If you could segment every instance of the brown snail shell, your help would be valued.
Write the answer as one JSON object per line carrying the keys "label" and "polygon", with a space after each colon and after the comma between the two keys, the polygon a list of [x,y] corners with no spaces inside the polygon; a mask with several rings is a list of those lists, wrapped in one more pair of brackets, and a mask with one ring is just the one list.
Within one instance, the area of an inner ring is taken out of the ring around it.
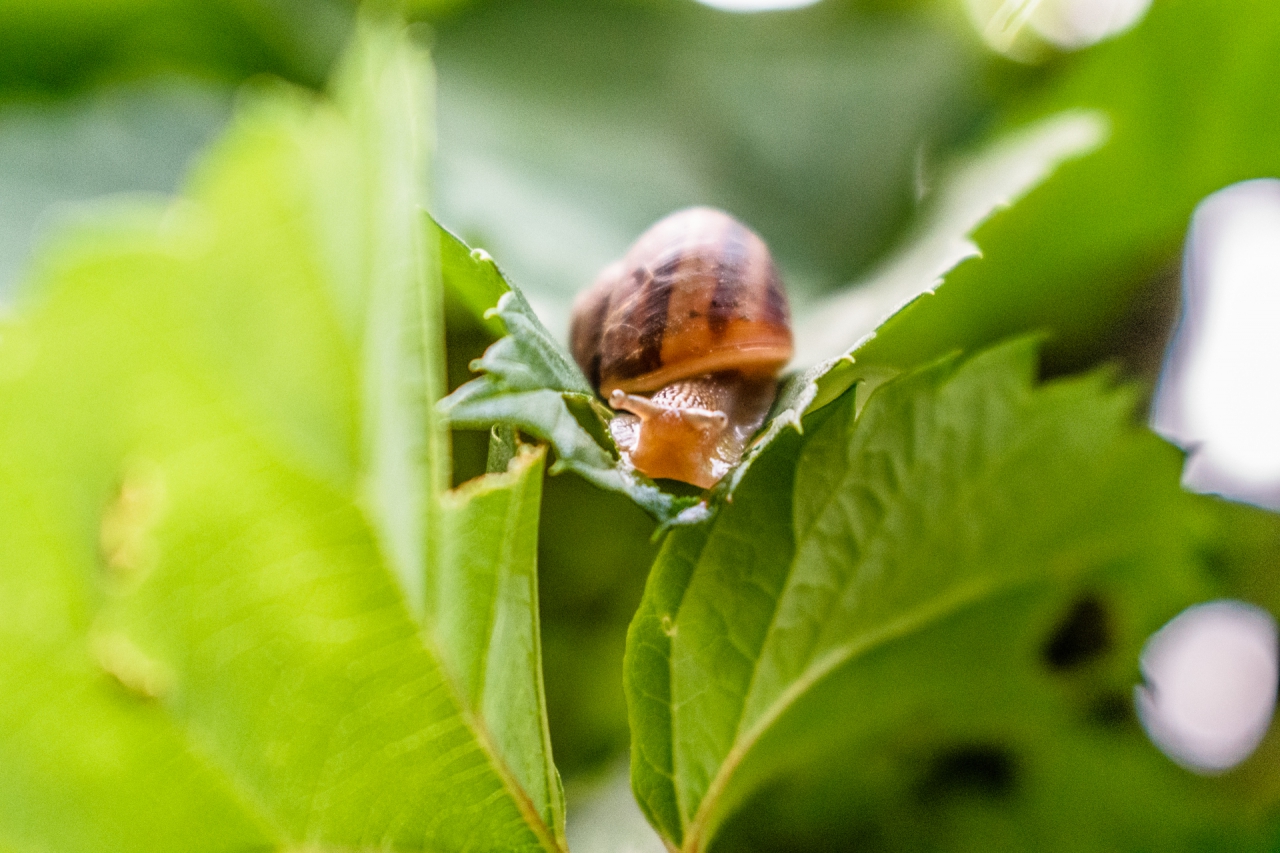
{"label": "brown snail shell", "polygon": [[592,384],[614,409],[629,413],[615,418],[610,427],[625,457],[635,468],[652,477],[683,480],[705,488],[714,484],[737,460],[767,414],[776,392],[776,376],[793,354],[788,303],[776,267],[763,240],[742,223],[719,210],[699,206],[674,213],[646,230],[622,259],[606,268],[575,303],[570,336],[574,357]]}

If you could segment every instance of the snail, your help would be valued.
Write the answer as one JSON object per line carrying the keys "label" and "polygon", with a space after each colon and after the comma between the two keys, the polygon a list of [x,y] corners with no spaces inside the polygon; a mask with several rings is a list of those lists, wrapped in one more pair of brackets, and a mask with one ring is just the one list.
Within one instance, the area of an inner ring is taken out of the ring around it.
{"label": "snail", "polygon": [[696,207],[670,214],[641,235],[621,260],[606,267],[574,304],[570,334],[573,356],[596,390],[618,414],[609,425],[625,461],[649,477],[679,480],[709,489],[736,463],[766,417],[776,395],[778,374],[792,356],[793,344],[788,303],[776,267],[763,240],[740,221],[717,209]]}

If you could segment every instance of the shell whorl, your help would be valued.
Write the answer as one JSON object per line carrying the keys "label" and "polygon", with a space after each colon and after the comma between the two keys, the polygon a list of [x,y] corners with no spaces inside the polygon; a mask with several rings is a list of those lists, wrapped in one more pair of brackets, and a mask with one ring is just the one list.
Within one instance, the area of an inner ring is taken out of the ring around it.
{"label": "shell whorl", "polygon": [[614,389],[636,394],[654,391],[672,382],[709,373],[736,370],[748,375],[774,375],[790,359],[793,347],[787,300],[771,255],[761,238],[733,217],[712,208],[699,207],[678,211],[658,222],[641,236],[622,259],[606,268],[575,304],[571,334],[572,353],[592,383],[606,398]]}

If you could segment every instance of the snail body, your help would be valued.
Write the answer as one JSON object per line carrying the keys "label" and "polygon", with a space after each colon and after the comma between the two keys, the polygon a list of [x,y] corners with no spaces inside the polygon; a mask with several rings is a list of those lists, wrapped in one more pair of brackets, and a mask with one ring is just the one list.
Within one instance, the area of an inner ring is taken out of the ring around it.
{"label": "snail body", "polygon": [[764,242],[746,226],[722,211],[701,207],[675,212],[643,233],[622,260],[608,266],[574,304],[570,341],[574,357],[595,388],[619,414],[609,426],[624,456],[636,469],[652,477],[682,480],[707,489],[736,463],[773,403],[778,373],[792,357],[793,344],[787,300],[776,267]]}

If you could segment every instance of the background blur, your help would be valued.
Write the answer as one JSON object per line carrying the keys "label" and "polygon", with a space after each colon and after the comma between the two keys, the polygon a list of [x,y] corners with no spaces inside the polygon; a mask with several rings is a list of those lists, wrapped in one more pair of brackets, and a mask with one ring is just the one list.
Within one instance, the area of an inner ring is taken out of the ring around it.
{"label": "background blur", "polygon": [[[1062,110],[1098,110],[1107,128],[1101,152],[1064,165],[1019,207],[1019,220],[997,219],[980,235],[988,312],[979,318],[940,297],[932,309],[957,327],[1048,328],[1047,373],[1062,373],[1109,361],[1156,392],[1156,428],[1194,452],[1187,485],[1280,509],[1280,347],[1280,193],[1279,174],[1280,15],[1265,3],[1158,0],[917,0],[715,0],[419,0],[414,9],[438,73],[434,214],[470,243],[486,248],[525,291],[553,330],[564,330],[571,297],[654,220],[683,205],[710,204],[731,210],[768,239],[791,286],[797,316],[819,310],[825,297],[874,276],[941,217],[953,180],[1001,135]],[[348,35],[355,6],[339,0],[0,0],[0,299],[11,306],[23,300],[22,271],[50,231],[122,194],[177,192],[191,160],[225,126],[241,88],[275,77],[319,88]],[[548,703],[557,762],[568,781],[610,774],[628,746],[621,671],[625,633],[653,555],[651,521],[623,499],[564,476],[547,481],[540,562]],[[1215,696],[1242,682],[1261,697],[1226,701],[1227,712],[1245,710],[1243,748],[1269,720],[1275,692],[1274,624],[1244,615],[1247,667],[1241,676],[1211,648],[1202,667],[1226,677]],[[461,382],[489,333],[460,321],[450,327],[451,385]],[[483,437],[458,434],[458,480],[483,467]],[[1187,313],[1163,381],[1160,372],[1185,289]]]}

